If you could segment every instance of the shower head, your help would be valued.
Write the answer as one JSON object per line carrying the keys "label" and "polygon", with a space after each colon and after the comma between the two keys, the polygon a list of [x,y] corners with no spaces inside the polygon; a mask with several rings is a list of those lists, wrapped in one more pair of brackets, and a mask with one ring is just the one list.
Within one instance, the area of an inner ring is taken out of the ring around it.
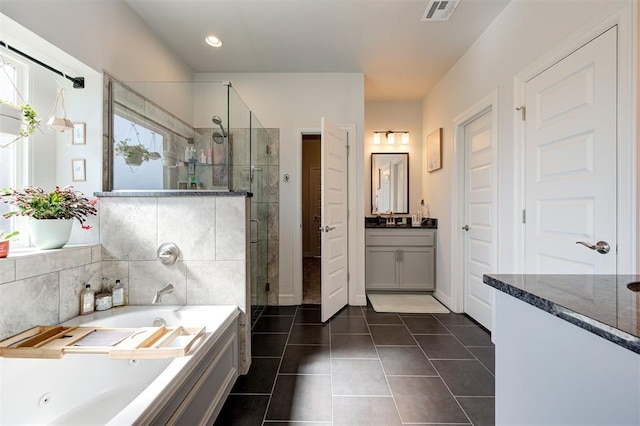
{"label": "shower head", "polygon": [[222,136],[225,137],[227,136],[223,126],[222,123],[222,119],[220,116],[214,115],[212,118],[212,122],[220,127],[220,128],[222,132]]}

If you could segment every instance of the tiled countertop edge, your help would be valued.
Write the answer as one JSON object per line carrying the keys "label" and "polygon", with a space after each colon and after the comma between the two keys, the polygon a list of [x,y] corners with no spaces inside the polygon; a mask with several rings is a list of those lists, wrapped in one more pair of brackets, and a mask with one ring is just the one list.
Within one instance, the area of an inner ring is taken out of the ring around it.
{"label": "tiled countertop edge", "polygon": [[550,301],[487,275],[483,275],[483,282],[488,285],[509,295],[577,326],[636,353],[640,354],[640,338],[634,336],[630,334],[576,312]]}

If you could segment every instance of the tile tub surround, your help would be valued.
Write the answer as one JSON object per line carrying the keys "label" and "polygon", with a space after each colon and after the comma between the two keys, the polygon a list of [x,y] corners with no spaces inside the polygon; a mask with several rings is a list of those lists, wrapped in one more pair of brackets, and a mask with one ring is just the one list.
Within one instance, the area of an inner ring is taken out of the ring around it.
{"label": "tile tub surround", "polygon": [[640,285],[634,284],[640,282],[640,275],[485,275],[483,281],[490,286],[599,336],[636,353],[640,354],[640,330],[636,323],[640,313]]}
{"label": "tile tub surround", "polygon": [[0,259],[0,340],[11,336],[38,325],[54,325],[79,315],[79,293],[87,282],[94,289],[99,289],[101,285],[101,250],[99,245],[73,247],[68,245],[61,249],[39,251],[14,249],[9,257]]}
{"label": "tile tub surround", "polygon": [[[156,291],[169,281],[174,285],[175,291],[163,297],[163,303],[185,305],[237,305],[241,311],[240,320],[240,373],[246,371],[250,362],[249,329],[247,311],[250,307],[248,286],[250,258],[249,250],[249,199],[246,192],[238,193],[210,191],[199,191],[197,196],[190,191],[119,191],[112,193],[99,193],[100,221],[102,252],[102,276],[110,282],[121,279],[128,294],[128,303],[134,305],[149,305]],[[164,242],[173,242],[181,249],[181,255],[175,265],[165,266],[156,258],[157,248]]]}
{"label": "tile tub surround", "polygon": [[[239,377],[215,423],[221,425],[269,425],[294,424],[332,425],[371,425],[434,424],[481,425],[494,424],[494,348],[486,331],[462,314],[378,314],[369,307],[348,306],[326,324],[320,323],[319,305],[269,306],[263,309],[252,330],[253,359],[249,374]],[[456,354],[445,358],[438,355],[455,344]],[[452,342],[439,343],[438,337],[447,337]]]}

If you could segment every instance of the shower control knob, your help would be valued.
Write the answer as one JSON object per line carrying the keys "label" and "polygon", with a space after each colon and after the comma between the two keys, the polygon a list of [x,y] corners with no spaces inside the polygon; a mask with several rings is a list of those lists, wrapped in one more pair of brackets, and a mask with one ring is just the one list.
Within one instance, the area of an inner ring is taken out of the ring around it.
{"label": "shower control knob", "polygon": [[177,260],[180,255],[180,250],[175,243],[168,242],[170,243],[165,243],[160,246],[157,251],[157,257],[163,265],[173,265]]}

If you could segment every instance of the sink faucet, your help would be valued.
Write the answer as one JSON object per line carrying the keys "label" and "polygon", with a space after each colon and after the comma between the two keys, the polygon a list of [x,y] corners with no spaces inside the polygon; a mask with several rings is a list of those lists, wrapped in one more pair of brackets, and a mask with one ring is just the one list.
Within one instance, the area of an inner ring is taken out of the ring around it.
{"label": "sink faucet", "polygon": [[156,293],[153,299],[152,304],[157,304],[162,302],[162,296],[166,294],[172,293],[174,289],[174,286],[170,283],[168,283],[160,289],[156,291]]}

